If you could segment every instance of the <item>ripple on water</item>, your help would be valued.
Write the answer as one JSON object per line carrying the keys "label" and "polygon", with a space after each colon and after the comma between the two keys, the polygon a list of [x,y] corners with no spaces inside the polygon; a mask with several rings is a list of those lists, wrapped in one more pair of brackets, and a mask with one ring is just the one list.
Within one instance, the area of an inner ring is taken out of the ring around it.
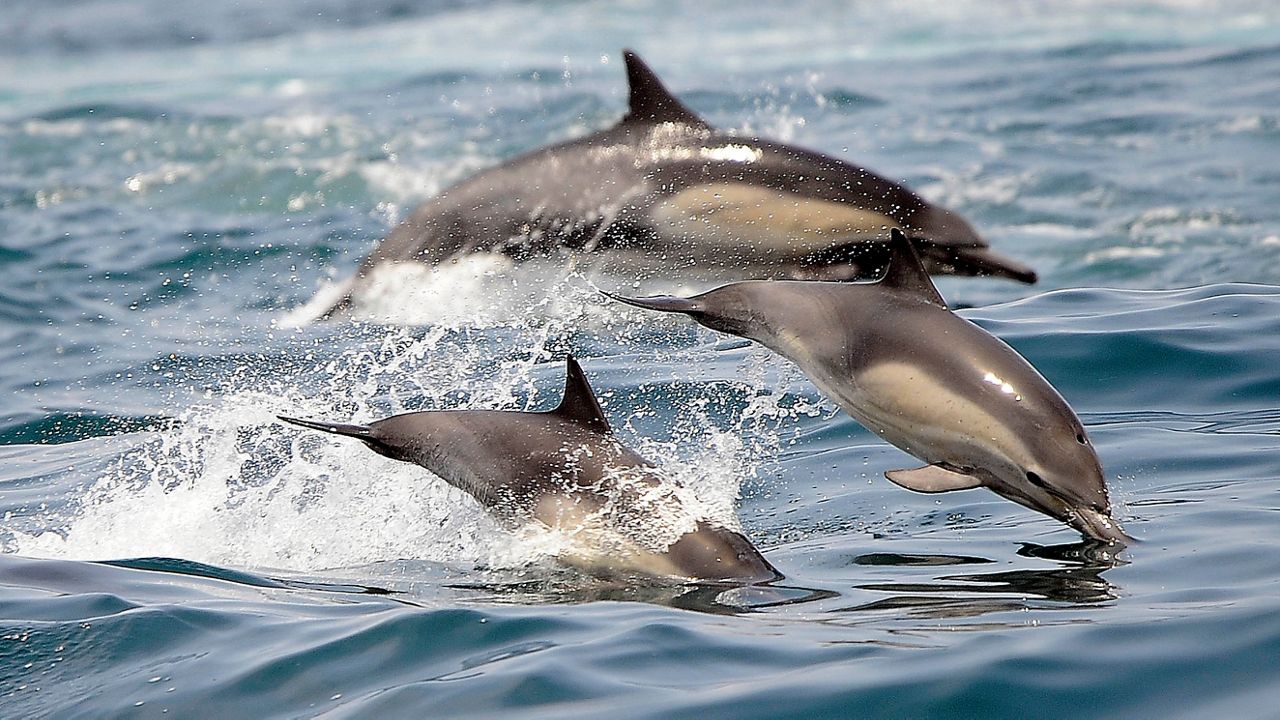
{"label": "ripple on water", "polygon": [[[14,2],[0,33],[6,83],[0,94],[0,383],[0,602],[0,706],[5,716],[332,716],[905,717],[1269,717],[1279,698],[1276,530],[1280,376],[1275,366],[1280,274],[1276,11],[1272,1],[1076,4],[1055,14],[981,3],[798,6],[644,3],[574,6],[329,0],[226,5],[180,0]],[[1143,541],[1119,554],[1079,545],[1070,530],[984,491],[918,496],[884,481],[882,471],[913,464],[825,402],[792,366],[748,343],[610,305],[593,289],[691,293],[700,287],[638,287],[558,268],[515,268],[480,257],[447,272],[395,276],[354,322],[313,324],[319,287],[340,288],[362,255],[420,200],[515,153],[604,127],[624,112],[618,47],[636,45],[691,106],[728,131],[776,136],[873,168],[962,213],[997,249],[1042,271],[1037,288],[974,278],[942,280],[944,296],[1025,353],[1079,410],[1105,463],[1119,517]],[[558,397],[566,352],[579,354],[618,432],[744,529],[789,577],[773,587],[611,585],[557,567],[533,539],[504,532],[461,493],[349,443],[283,429],[275,412],[361,420],[419,408],[544,409]]]}

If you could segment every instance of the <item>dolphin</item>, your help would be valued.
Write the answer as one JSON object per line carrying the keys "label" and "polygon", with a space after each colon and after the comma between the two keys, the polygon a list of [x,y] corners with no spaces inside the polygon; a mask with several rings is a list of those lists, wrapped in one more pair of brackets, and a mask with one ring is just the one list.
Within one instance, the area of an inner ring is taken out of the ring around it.
{"label": "dolphin", "polygon": [[561,553],[560,560],[596,574],[637,573],[696,581],[755,583],[777,580],[783,577],[741,533],[692,512],[679,499],[678,488],[653,465],[616,440],[579,364],[569,356],[563,401],[548,412],[470,410],[417,412],[397,415],[364,426],[278,416],[287,423],[358,439],[380,455],[420,465],[473,497],[501,522],[513,530],[534,520],[573,536],[572,548]]}
{"label": "dolphin", "polygon": [[691,298],[669,297],[632,298],[609,295],[618,301],[653,310],[684,313],[708,328],[757,341],[798,365],[819,389],[864,426],[897,447],[927,463],[924,467],[886,471],[887,479],[912,491],[935,493],[985,487],[1006,498],[1068,524],[1089,538],[1110,542],[1131,541],[1113,518],[1100,461],[1079,418],[1055,389],[1026,359],[993,335],[948,310],[907,237],[895,228],[891,235],[888,266],[879,281],[859,283],[751,281],[730,284]]}
{"label": "dolphin", "polygon": [[692,273],[783,278],[844,280],[865,275],[865,269],[846,248],[888,238],[889,227],[902,227],[917,244],[931,273],[993,276],[1034,283],[1037,274],[1029,267],[994,253],[968,222],[954,212],[928,202],[904,186],[851,163],[791,145],[718,131],[674,97],[636,53],[623,51],[629,87],[629,111],[616,125],[582,138],[536,149],[464,180],[417,207],[364,259],[346,294],[325,316],[348,307],[354,293],[380,265],[407,261],[434,265],[474,252],[503,253],[517,260],[568,252],[601,269],[654,274]]}

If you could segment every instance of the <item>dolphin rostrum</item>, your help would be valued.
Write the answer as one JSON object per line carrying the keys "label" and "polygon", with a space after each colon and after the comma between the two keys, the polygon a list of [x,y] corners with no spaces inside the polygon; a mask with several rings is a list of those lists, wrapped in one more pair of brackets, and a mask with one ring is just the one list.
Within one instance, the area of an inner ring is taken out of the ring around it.
{"label": "dolphin rostrum", "polygon": [[708,328],[754,340],[796,363],[825,395],[872,432],[927,463],[924,467],[885,472],[889,480],[914,492],[937,493],[984,486],[1006,498],[1066,523],[1092,539],[1114,542],[1130,540],[1112,516],[1101,464],[1081,422],[1059,393],[1018,353],[991,334],[948,310],[907,238],[896,228],[891,234],[889,263],[881,280],[867,283],[752,281],[730,284],[694,297],[612,298],[646,309],[685,313]]}
{"label": "dolphin rostrum", "polygon": [[614,126],[579,139],[536,149],[460,182],[417,207],[361,264],[346,296],[326,314],[345,308],[376,266],[414,261],[431,265],[474,252],[504,253],[517,260],[575,250],[587,264],[648,274],[749,272],[758,277],[845,280],[865,274],[856,254],[845,249],[887,239],[890,227],[902,227],[917,244],[930,273],[1003,276],[1032,284],[1037,279],[1034,270],[995,253],[960,215],[928,202],[904,186],[851,163],[791,145],[717,131],[677,99],[634,52],[623,51],[629,85],[629,113]]}
{"label": "dolphin rostrum", "polygon": [[701,581],[764,582],[783,577],[742,534],[690,510],[679,494],[681,489],[647,461],[617,441],[578,363],[569,356],[564,397],[558,408],[545,412],[469,410],[416,412],[393,416],[364,426],[280,417],[284,422],[359,439],[380,455],[420,465],[473,497],[501,522],[514,529],[535,520],[570,536],[573,541],[559,559],[594,573],[632,572]]}

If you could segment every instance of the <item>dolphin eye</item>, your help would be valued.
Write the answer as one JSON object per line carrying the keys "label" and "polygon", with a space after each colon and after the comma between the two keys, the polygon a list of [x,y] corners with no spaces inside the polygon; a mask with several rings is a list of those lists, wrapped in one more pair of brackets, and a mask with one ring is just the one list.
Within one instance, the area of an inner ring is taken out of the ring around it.
{"label": "dolphin eye", "polygon": [[1033,485],[1043,488],[1047,488],[1047,485],[1043,479],[1036,473],[1032,471],[1026,471],[1026,479]]}

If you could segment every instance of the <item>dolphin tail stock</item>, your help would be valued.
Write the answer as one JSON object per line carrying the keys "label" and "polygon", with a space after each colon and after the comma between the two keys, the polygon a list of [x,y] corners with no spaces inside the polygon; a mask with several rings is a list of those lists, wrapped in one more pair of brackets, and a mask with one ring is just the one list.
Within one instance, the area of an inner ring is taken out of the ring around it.
{"label": "dolphin tail stock", "polygon": [[367,441],[373,441],[372,428],[368,426],[306,420],[279,415],[278,419],[284,422],[319,431],[351,437]]}

